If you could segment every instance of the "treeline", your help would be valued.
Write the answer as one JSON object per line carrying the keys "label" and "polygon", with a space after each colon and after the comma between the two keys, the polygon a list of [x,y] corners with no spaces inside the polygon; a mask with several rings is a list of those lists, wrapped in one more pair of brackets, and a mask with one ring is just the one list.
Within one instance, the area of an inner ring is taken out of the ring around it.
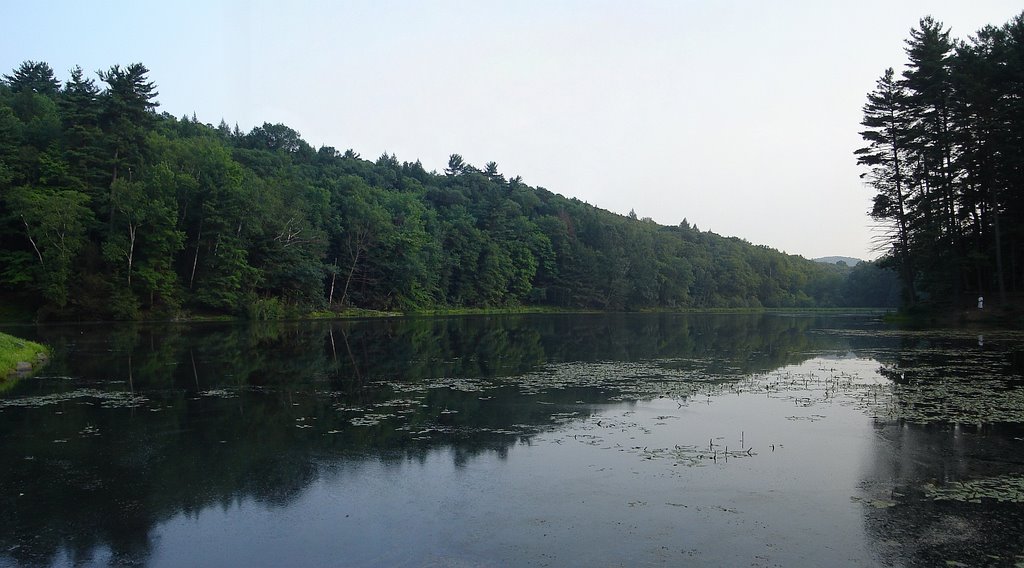
{"label": "treeline", "polygon": [[1024,58],[1024,13],[999,27],[988,25],[966,40],[952,39],[948,28],[930,17],[922,19],[906,41],[907,62],[902,73],[886,70],[865,103],[862,137],[869,145],[857,151],[857,162],[869,169],[863,176],[876,192],[871,215],[887,229],[880,247],[887,251],[887,263],[899,270],[905,303],[955,307],[972,304],[979,294],[1003,304],[1019,303],[1024,279]]}
{"label": "treeline", "polygon": [[133,318],[176,316],[184,311],[230,313],[265,319],[313,309],[354,307],[405,311],[444,307],[491,307],[523,304],[616,310],[655,307],[780,306],[843,306],[843,271],[688,225],[661,226],[648,219],[617,215],[501,175],[494,161],[479,170],[453,154],[444,173],[427,172],[420,162],[401,162],[392,154],[368,162],[351,150],[311,146],[282,124],[265,124],[246,133],[221,121],[217,127],[156,112],[156,88],[141,63],[100,71],[96,82],[76,67],[62,85],[47,63],[27,61],[0,82],[0,295],[32,306],[43,317]]}

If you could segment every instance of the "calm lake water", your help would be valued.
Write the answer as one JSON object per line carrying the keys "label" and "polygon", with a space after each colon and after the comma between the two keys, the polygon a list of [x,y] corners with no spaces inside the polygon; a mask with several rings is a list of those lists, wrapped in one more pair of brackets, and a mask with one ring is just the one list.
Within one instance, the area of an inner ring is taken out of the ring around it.
{"label": "calm lake water", "polygon": [[251,324],[6,327],[3,331],[50,344],[55,356],[44,372],[0,392],[0,565],[305,566],[864,566],[1024,566],[1024,333],[1007,331],[900,331],[871,316],[699,315],[654,314],[475,317]]}

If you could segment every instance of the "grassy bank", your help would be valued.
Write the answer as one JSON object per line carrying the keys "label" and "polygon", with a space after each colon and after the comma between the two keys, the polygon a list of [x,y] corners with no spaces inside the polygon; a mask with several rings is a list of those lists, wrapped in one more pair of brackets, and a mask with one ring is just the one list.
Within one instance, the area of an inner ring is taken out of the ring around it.
{"label": "grassy bank", "polygon": [[0,332],[0,384],[4,381],[8,375],[15,371],[19,362],[29,363],[34,367],[38,366],[39,355],[48,356],[48,349],[43,345],[5,334]]}

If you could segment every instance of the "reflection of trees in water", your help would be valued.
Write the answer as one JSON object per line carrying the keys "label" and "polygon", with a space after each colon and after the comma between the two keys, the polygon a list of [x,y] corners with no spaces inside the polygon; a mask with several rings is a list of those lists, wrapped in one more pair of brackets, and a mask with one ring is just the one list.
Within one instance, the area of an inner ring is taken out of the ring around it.
{"label": "reflection of trees in water", "polygon": [[604,314],[575,316],[515,316],[480,318],[418,319],[363,322],[359,324],[334,323],[336,343],[343,337],[356,356],[346,361],[347,348],[335,348],[343,370],[349,375],[396,378],[407,380],[450,376],[463,377],[513,376],[531,371],[543,363],[569,361],[635,361],[655,359],[693,358],[737,372],[765,371],[809,359],[808,352],[846,345],[846,339],[807,333],[827,320],[822,318],[786,317],[762,314],[713,315],[709,314]]}
{"label": "reflection of trees in water", "polygon": [[1024,437],[1024,423],[992,423],[994,408],[1005,418],[1017,415],[1021,374],[1017,360],[1021,338],[1012,332],[995,332],[980,342],[974,332],[909,331],[892,334],[891,348],[871,353],[881,364],[880,374],[896,383],[898,414],[931,423],[921,424],[902,420],[876,424],[877,440],[871,462],[866,466],[864,486],[869,503],[882,503],[882,507],[864,506],[867,533],[875,539],[882,558],[893,565],[940,566],[954,561],[970,565],[1014,565],[1024,553],[1019,536],[1024,532],[1024,505],[983,500],[979,503],[954,500],[933,500],[926,491],[926,486],[956,487],[956,483],[1024,473],[1019,441]]}
{"label": "reflection of trees in water", "polygon": [[[150,552],[153,526],[179,513],[194,514],[211,506],[250,500],[270,506],[287,506],[327,469],[373,461],[425,460],[433,451],[450,451],[457,465],[485,452],[505,456],[510,447],[560,423],[557,413],[569,408],[585,417],[588,411],[576,401],[603,403],[609,395],[583,387],[544,392],[544,406],[512,386],[492,388],[485,393],[433,387],[401,417],[408,428],[400,431],[391,420],[356,428],[339,407],[375,408],[403,395],[381,387],[379,381],[413,383],[446,377],[462,378],[518,376],[549,362],[684,359],[736,373],[767,370],[806,359],[808,351],[838,347],[842,340],[808,333],[817,320],[756,315],[630,315],[421,318],[356,322],[46,327],[37,332],[56,351],[47,375],[76,377],[76,381],[24,380],[7,398],[65,392],[69,399],[52,406],[4,408],[0,413],[0,461],[9,465],[0,471],[0,547],[18,564],[50,563],[64,549],[75,563],[88,563],[105,546],[113,556],[111,563],[144,563]],[[146,398],[142,406],[98,409],[85,398],[70,396],[81,387],[132,392]],[[429,435],[414,436],[419,429],[430,429]]]}
{"label": "reflection of trees in water", "polygon": [[881,559],[889,565],[904,566],[944,566],[951,562],[961,562],[965,565],[1013,565],[1024,553],[1020,537],[1024,532],[1024,506],[1018,503],[1000,503],[990,500],[979,503],[933,500],[925,493],[925,484],[941,485],[956,482],[1020,473],[1024,464],[1019,452],[1019,441],[1024,435],[1024,424],[1004,424],[966,426],[947,424],[920,425],[905,423],[876,424],[878,442],[873,444],[874,454],[866,466],[864,488],[868,498],[864,508],[867,533],[874,540]]}
{"label": "reflection of trees in water", "polygon": [[883,376],[901,384],[947,378],[988,377],[997,377],[1004,382],[1018,385],[1024,378],[1024,353],[1021,349],[1024,339],[1019,333],[1006,331],[989,333],[986,340],[976,332],[965,331],[899,332],[890,332],[887,338],[891,348],[871,353],[872,357],[883,364],[879,371]]}

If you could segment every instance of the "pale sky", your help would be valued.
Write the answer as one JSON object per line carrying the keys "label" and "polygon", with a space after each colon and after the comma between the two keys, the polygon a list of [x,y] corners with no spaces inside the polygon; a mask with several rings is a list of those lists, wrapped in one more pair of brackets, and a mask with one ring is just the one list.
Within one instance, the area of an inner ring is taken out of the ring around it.
{"label": "pale sky", "polygon": [[904,41],[921,17],[929,14],[952,28],[953,37],[965,39],[986,24],[1001,25],[1022,11],[1019,0],[698,1],[570,1],[166,2],[0,1],[5,23],[0,40],[0,73],[8,73],[24,60],[47,61],[63,81],[76,63],[88,72],[140,61],[158,86],[160,110],[216,125],[222,118],[246,131],[265,122],[281,122],[300,132],[310,145],[353,149],[369,160],[391,152],[401,161],[421,160],[427,170],[443,170],[452,152],[479,168],[493,159],[507,178],[519,174],[526,182],[624,215],[631,209],[662,224],[677,224],[684,218],[701,228],[811,258],[832,255],[873,258],[868,210],[872,191],[862,184],[852,151],[863,145],[858,134],[864,97],[887,66],[902,70]]}

